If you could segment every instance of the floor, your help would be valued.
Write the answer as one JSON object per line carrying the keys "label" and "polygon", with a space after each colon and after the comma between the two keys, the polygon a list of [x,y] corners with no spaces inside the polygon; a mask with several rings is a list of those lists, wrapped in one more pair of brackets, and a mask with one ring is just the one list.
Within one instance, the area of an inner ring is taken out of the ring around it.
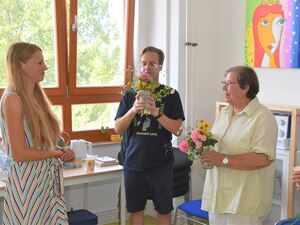
{"label": "floor", "polygon": [[[148,216],[145,216],[145,225],[155,225],[156,223],[156,219],[152,217]],[[117,222],[105,224],[106,225],[119,225],[119,224],[118,220]],[[130,221],[128,220],[126,220],[126,225],[130,225]]]}
{"label": "floor", "polygon": [[[145,224],[143,225],[156,225],[157,223],[156,224],[156,219],[150,216],[145,216]],[[177,222],[177,225],[180,225],[187,224],[179,218]],[[119,222],[115,222],[113,223],[109,223],[104,225],[119,225]],[[130,221],[128,219],[126,222],[126,225],[130,225]],[[208,224],[208,221],[204,220],[201,220],[201,222],[203,222],[207,224]],[[194,224],[196,224],[195,222]]]}

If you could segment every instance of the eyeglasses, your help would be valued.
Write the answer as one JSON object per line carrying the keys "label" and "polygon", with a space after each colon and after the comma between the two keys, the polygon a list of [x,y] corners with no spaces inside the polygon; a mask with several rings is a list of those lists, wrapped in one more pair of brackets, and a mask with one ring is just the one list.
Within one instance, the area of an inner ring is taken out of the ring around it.
{"label": "eyeglasses", "polygon": [[228,81],[225,80],[220,82],[222,83],[222,84],[227,86],[231,86],[232,84],[236,84],[239,82],[234,81],[226,80]]}
{"label": "eyeglasses", "polygon": [[148,66],[154,68],[161,68],[162,66],[161,65],[150,62],[141,62],[140,66],[143,68],[147,67]]}

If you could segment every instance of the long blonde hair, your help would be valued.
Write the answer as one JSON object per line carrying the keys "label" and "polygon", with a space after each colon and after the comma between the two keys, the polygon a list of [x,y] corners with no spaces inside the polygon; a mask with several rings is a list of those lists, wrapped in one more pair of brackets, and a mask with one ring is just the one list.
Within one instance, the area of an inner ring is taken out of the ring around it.
{"label": "long blonde hair", "polygon": [[35,143],[35,147],[49,148],[57,144],[59,136],[61,134],[59,122],[57,118],[53,112],[50,107],[51,104],[48,99],[44,92],[39,83],[36,83],[33,90],[33,95],[30,95],[25,84],[24,75],[21,69],[21,63],[26,63],[32,56],[36,51],[43,51],[37,45],[29,43],[23,42],[17,42],[10,46],[7,55],[6,64],[7,62],[8,89],[16,92],[21,99],[23,108],[23,112],[27,121]]}

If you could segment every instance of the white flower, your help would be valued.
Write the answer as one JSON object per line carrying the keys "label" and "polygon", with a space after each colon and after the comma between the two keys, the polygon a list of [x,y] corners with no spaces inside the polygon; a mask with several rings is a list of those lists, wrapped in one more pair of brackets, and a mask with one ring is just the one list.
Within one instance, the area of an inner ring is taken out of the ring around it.
{"label": "white flower", "polygon": [[169,92],[172,94],[176,93],[175,92],[175,89],[173,89]]}

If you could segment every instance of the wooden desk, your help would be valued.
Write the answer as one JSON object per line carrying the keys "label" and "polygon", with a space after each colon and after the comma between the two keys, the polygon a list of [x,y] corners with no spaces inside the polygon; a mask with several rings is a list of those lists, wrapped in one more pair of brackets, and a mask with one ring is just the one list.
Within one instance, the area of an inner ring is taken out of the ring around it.
{"label": "wooden desk", "polygon": [[[84,184],[88,183],[101,181],[108,182],[121,182],[120,209],[120,224],[125,225],[125,195],[124,188],[123,171],[123,167],[119,165],[112,166],[102,167],[95,166],[95,170],[92,172],[86,171],[84,163],[81,168],[71,169],[66,169],[63,171],[64,179],[64,186],[66,187],[79,184]],[[3,197],[4,193],[5,183],[0,181],[0,197]],[[86,196],[83,197],[86,199]]]}

